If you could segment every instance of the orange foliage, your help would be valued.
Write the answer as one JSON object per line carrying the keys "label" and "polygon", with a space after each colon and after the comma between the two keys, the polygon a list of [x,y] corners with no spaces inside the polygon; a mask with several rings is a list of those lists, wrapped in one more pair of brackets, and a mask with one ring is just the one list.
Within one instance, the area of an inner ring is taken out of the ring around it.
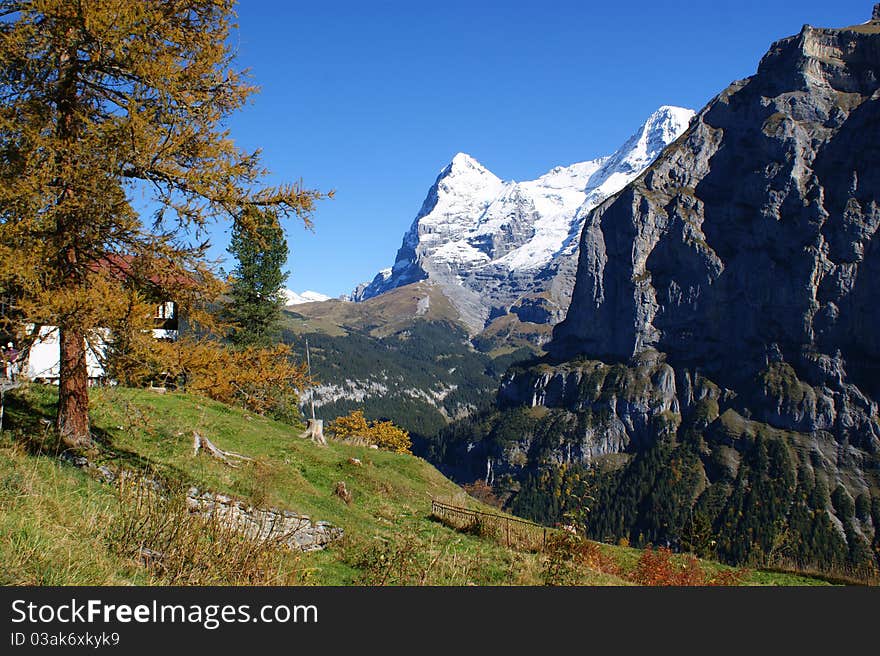
{"label": "orange foliage", "polygon": [[411,453],[411,440],[407,431],[395,425],[390,421],[382,421],[378,420],[368,422],[365,418],[362,410],[356,410],[345,416],[337,418],[327,424],[327,431],[339,439],[362,439],[381,448],[399,453]]}
{"label": "orange foliage", "polygon": [[482,479],[478,479],[472,483],[462,485],[462,488],[472,497],[486,504],[500,509],[503,505],[502,501],[495,495],[493,488]]}
{"label": "orange foliage", "polygon": [[341,439],[356,437],[367,438],[369,431],[369,426],[362,410],[356,410],[345,416],[339,417],[329,422],[326,428],[328,432],[333,434],[336,438]]}
{"label": "orange foliage", "polygon": [[694,555],[681,556],[676,563],[670,549],[663,547],[655,549],[648,547],[643,551],[636,568],[629,578],[634,582],[640,585],[651,586],[695,586],[718,585],[740,585],[744,576],[744,572],[740,570],[726,570],[718,572],[714,577],[708,575]]}
{"label": "orange foliage", "polygon": [[546,585],[577,585],[581,582],[584,569],[615,575],[619,575],[620,571],[616,562],[602,551],[598,544],[586,539],[578,534],[563,530],[555,533],[548,537],[545,549],[547,555],[544,565],[543,577]]}
{"label": "orange foliage", "polygon": [[298,415],[297,406],[300,392],[310,384],[304,364],[292,360],[290,346],[280,344],[272,347],[232,349],[214,341],[184,338],[175,342],[153,342],[148,365],[163,380],[182,385],[189,392],[203,395],[228,404],[238,404],[257,414],[270,414],[280,419],[292,420]]}

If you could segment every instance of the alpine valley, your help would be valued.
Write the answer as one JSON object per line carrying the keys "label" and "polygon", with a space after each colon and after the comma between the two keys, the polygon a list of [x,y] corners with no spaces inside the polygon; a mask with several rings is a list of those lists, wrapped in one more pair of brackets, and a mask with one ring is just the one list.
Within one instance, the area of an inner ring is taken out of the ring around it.
{"label": "alpine valley", "polygon": [[880,562],[880,337],[880,241],[880,4],[870,22],[838,30],[811,27],[773,44],[753,76],[733,83],[698,113],[662,106],[614,155],[551,170],[533,182],[503,182],[467,154],[458,154],[440,173],[400,247],[394,265],[354,291],[350,299],[298,305],[287,312],[288,340],[311,339],[319,386],[314,401],[328,417],[362,406],[370,416],[390,416],[417,434],[418,452],[460,483],[486,482],[512,512],[547,523],[584,520],[592,537],[606,541],[667,545],[735,563],[842,571],[874,571]]}
{"label": "alpine valley", "polygon": [[541,353],[555,323],[563,318],[574,286],[580,231],[590,211],[641,173],[664,149],[684,132],[695,112],[677,107],[660,107],[614,154],[564,167],[559,166],[534,181],[505,183],[471,157],[461,152],[440,172],[402,243],[393,267],[379,273],[372,282],[359,286],[349,298],[312,302],[309,293],[289,294],[284,339],[304,355],[305,338],[309,341],[314,375],[321,382],[308,399],[328,418],[362,407],[368,416],[393,418],[420,438],[432,437],[452,419],[462,418],[493,402],[500,376],[512,362]]}
{"label": "alpine valley", "polygon": [[[770,44],[776,14],[641,7],[549,6],[543,13],[438,5],[429,13],[371,6],[364,12],[260,12],[231,0],[179,0],[151,3],[0,0],[0,345],[0,586],[153,585],[200,588],[272,586],[692,586],[880,584],[880,6],[865,23],[843,28],[811,27]],[[551,157],[522,181],[504,180],[460,148],[504,152],[510,171],[555,148],[581,149],[585,139],[597,152]],[[268,71],[276,89],[251,119],[232,118],[257,89],[235,63],[238,50]],[[323,245],[293,252],[304,276],[286,290],[289,225],[320,228],[333,218]],[[317,605],[273,604],[275,624],[317,623]],[[282,170],[264,170],[258,145],[240,151],[230,128],[245,127],[242,144],[264,133]],[[757,36],[769,52],[742,72],[717,77],[733,46],[737,68]],[[282,181],[301,163],[345,194]],[[663,625],[685,618],[716,632],[717,606],[705,605],[706,619],[674,605]],[[827,627],[867,627],[869,613],[829,615],[827,603],[820,616]],[[550,607],[522,633],[544,641],[558,614]],[[401,185],[428,157],[436,159],[412,196]],[[363,226],[393,240],[375,261]],[[390,233],[377,232],[402,197],[410,206]],[[750,72],[695,111],[665,102],[703,103],[729,79]],[[200,602],[193,630],[217,628]],[[290,24],[311,30],[290,49]],[[622,102],[639,112],[621,128]],[[711,30],[721,17],[730,23],[724,35]],[[486,619],[485,602],[468,615]]]}

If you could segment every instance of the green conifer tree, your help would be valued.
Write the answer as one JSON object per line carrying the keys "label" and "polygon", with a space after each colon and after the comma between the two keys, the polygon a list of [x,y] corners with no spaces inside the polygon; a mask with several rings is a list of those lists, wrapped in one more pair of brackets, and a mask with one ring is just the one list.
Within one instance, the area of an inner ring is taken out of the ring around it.
{"label": "green conifer tree", "polygon": [[280,312],[285,303],[284,284],[288,276],[282,269],[288,255],[288,246],[276,212],[252,208],[247,211],[248,221],[235,221],[228,252],[236,258],[237,264],[233,270],[231,278],[230,300],[226,307],[226,315],[231,326],[228,338],[237,346],[268,346],[279,341],[280,333]]}

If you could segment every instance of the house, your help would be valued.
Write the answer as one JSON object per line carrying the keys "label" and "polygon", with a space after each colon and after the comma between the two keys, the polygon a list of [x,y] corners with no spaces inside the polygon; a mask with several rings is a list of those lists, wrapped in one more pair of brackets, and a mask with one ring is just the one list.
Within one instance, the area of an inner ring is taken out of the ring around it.
{"label": "house", "polygon": [[[22,367],[22,373],[30,380],[57,384],[60,376],[60,355],[59,332],[56,326],[42,326],[33,343],[27,353],[26,365]],[[105,378],[105,374],[102,364],[104,352],[105,336],[99,336],[95,330],[96,334],[87,339],[86,361],[89,380],[95,382]],[[34,331],[34,325],[27,325],[28,332]]]}
{"label": "house", "polygon": [[[26,359],[20,370],[31,380],[56,384],[60,376],[60,355],[59,332],[57,326],[41,326],[30,347],[26,351]],[[133,256],[115,255],[106,258],[95,266],[122,280],[135,280],[153,289],[154,298],[161,298],[163,289],[169,283],[180,283],[179,277],[167,278],[161,274],[143,273]],[[104,366],[108,333],[107,329],[97,327],[86,336],[86,363],[90,384],[105,381],[107,376]],[[168,300],[156,301],[153,319],[152,335],[156,340],[177,341],[180,328],[179,308],[176,302]],[[26,326],[27,334],[33,335],[36,329],[33,323]]]}
{"label": "house", "polygon": [[[59,332],[57,326],[42,326],[27,354],[26,364],[21,369],[27,378],[34,381],[57,384],[60,376],[60,355]],[[92,331],[86,338],[86,364],[90,383],[103,382],[107,377],[103,365],[105,358],[108,330],[99,328]],[[158,340],[175,341],[179,335],[179,321],[177,304],[172,301],[165,301],[155,305],[153,337]],[[28,333],[33,333],[35,327],[31,323],[27,328]]]}

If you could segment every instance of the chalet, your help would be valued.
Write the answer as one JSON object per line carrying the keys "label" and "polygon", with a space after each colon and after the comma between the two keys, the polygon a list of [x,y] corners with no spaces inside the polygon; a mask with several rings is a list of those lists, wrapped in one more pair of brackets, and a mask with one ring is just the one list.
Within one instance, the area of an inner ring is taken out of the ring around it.
{"label": "chalet", "polygon": [[[56,326],[42,326],[36,338],[28,351],[25,365],[21,370],[29,380],[57,384],[60,374],[60,355],[59,332]],[[92,384],[103,381],[107,378],[103,365],[107,340],[107,330],[98,328],[92,331],[86,340],[86,361],[89,380]],[[166,301],[155,305],[152,333],[155,339],[162,340],[175,341],[179,334],[178,308],[176,302]],[[34,326],[30,325],[26,327],[29,333],[34,332]]]}
{"label": "chalet", "polygon": [[[34,339],[28,349],[24,348],[19,370],[30,380],[57,384],[60,374],[60,355],[59,332],[57,326],[45,325],[37,330],[34,324],[28,324],[25,331]],[[144,273],[134,258],[127,256],[111,256],[95,266],[125,281],[137,281],[139,285],[151,289],[152,297],[159,299],[164,295],[162,291],[171,282],[180,283],[179,277],[168,278],[164,275]],[[156,300],[152,330],[153,337],[158,340],[174,341],[178,338],[180,327],[179,308],[176,302],[168,300]],[[96,328],[86,336],[86,363],[90,383],[105,381],[107,376],[103,366],[108,334],[107,328]]]}

